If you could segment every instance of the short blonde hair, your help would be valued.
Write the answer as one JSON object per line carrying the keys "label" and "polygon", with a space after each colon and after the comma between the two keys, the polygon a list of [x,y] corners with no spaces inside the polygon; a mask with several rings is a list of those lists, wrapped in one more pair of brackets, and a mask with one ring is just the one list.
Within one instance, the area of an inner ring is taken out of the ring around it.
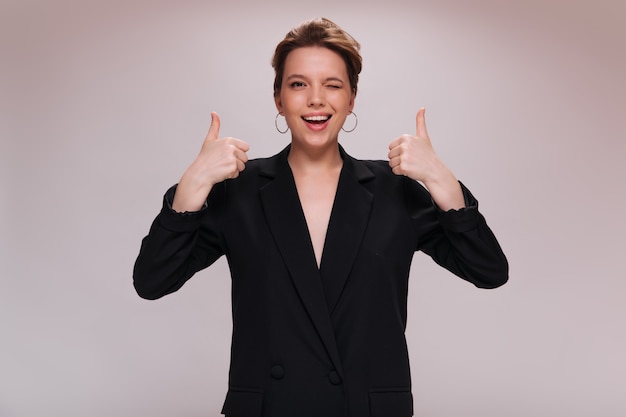
{"label": "short blonde hair", "polygon": [[325,47],[339,54],[345,62],[352,91],[355,95],[357,91],[358,78],[362,68],[362,58],[359,52],[360,44],[350,35],[329,19],[322,17],[305,22],[288,32],[284,39],[277,46],[272,61],[272,66],[275,70],[274,93],[275,98],[280,94],[286,58],[290,52],[298,48],[314,46]]}

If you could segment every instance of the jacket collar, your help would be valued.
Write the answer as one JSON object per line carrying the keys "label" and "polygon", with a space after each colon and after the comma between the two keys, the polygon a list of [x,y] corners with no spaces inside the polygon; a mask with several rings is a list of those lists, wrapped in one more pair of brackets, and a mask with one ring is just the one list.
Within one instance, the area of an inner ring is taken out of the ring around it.
{"label": "jacket collar", "polygon": [[[273,180],[279,173],[285,173],[285,170],[288,170],[291,176],[291,171],[288,164],[287,158],[290,151],[291,145],[288,145],[279,153],[269,158],[265,159],[264,163],[260,167],[260,175]],[[338,145],[339,147],[340,154],[344,162],[344,169],[350,171],[359,183],[364,183],[375,178],[375,176],[367,166],[361,161],[354,158],[347,154],[341,145]]]}
{"label": "jacket collar", "polygon": [[271,231],[296,288],[338,372],[342,375],[340,362],[331,319],[332,312],[339,301],[365,232],[374,195],[369,188],[375,176],[364,163],[351,157],[339,146],[343,164],[327,232],[320,270],[317,267],[305,217],[301,206],[293,176],[287,160],[291,146],[287,146],[282,152],[268,159],[260,166],[260,175],[266,178],[267,182],[260,187],[260,196],[265,215]]}

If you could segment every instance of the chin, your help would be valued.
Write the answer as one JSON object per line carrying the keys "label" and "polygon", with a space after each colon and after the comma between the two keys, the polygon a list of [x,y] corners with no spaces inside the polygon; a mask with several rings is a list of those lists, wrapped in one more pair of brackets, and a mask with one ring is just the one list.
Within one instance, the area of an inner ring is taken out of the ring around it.
{"label": "chin", "polygon": [[322,148],[338,144],[338,137],[335,135],[334,137],[326,134],[316,134],[312,135],[310,134],[306,134],[299,137],[292,137],[292,142],[304,147]]}

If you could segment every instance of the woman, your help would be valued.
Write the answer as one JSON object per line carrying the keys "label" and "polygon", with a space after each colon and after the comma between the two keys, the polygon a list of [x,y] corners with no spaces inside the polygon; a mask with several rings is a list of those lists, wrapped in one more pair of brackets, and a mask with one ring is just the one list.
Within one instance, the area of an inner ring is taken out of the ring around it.
{"label": "woman", "polygon": [[225,254],[232,276],[233,333],[228,393],[221,413],[235,417],[359,417],[370,416],[403,417],[412,415],[412,399],[407,348],[405,338],[407,287],[411,260],[416,249],[426,252],[439,264],[481,288],[494,288],[506,282],[509,273],[506,258],[477,208],[477,201],[434,153],[425,127],[424,108],[417,113],[415,136],[403,135],[389,144],[389,161],[358,161],[349,156],[338,143],[339,132],[353,109],[361,63],[358,43],[334,23],[324,18],[307,22],[290,32],[277,47],[272,64],[276,73],[274,92],[275,105],[291,133],[291,144],[274,157],[247,161],[248,144],[236,138],[219,138],[220,118],[213,112],[211,126],[198,157],[165,196],[164,205],[143,242],[134,270],[134,286],[141,297],[155,299],[179,289],[191,276]]}

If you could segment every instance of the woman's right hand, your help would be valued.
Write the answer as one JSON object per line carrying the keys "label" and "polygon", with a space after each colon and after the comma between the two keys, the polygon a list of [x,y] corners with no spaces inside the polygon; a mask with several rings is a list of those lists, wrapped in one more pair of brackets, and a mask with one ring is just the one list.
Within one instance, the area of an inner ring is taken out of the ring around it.
{"label": "woman's right hand", "polygon": [[197,211],[201,209],[214,185],[225,180],[238,177],[239,173],[244,170],[248,158],[246,153],[250,146],[244,141],[230,137],[219,139],[220,119],[217,113],[212,112],[210,128],[198,156],[181,177],[174,198],[172,208],[177,212]]}

